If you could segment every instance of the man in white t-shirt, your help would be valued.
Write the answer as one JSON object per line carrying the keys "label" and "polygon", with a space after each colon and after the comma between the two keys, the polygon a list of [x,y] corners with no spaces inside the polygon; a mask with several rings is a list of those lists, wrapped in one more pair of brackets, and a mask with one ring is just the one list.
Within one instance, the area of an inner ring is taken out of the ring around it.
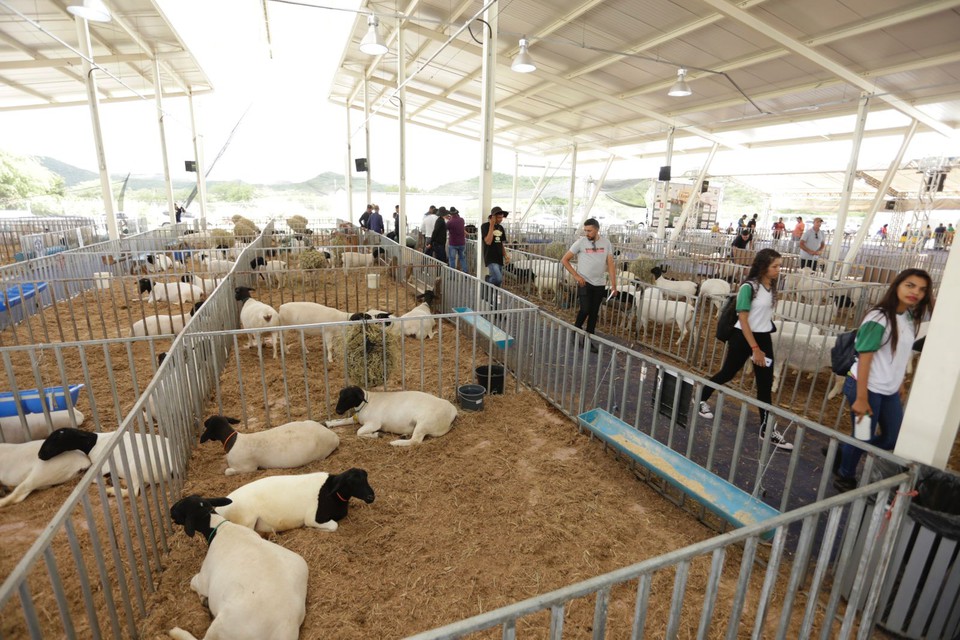
{"label": "man in white t-shirt", "polygon": [[814,219],[812,227],[806,230],[800,240],[799,246],[800,262],[801,269],[808,266],[816,272],[818,265],[818,259],[823,253],[826,247],[824,234],[821,230],[823,219],[818,217]]}
{"label": "man in white t-shirt", "polygon": [[[561,260],[564,268],[576,279],[578,286],[579,311],[575,323],[578,328],[582,328],[583,322],[587,322],[586,331],[594,335],[599,313],[599,309],[606,294],[606,284],[605,275],[609,273],[611,288],[611,296],[616,295],[616,275],[612,243],[599,235],[599,224],[596,219],[590,218],[583,223],[584,237],[579,238]],[[574,257],[578,258],[576,270],[571,264]],[[591,343],[591,350],[597,351],[596,345]]]}
{"label": "man in white t-shirt", "polygon": [[437,209],[434,205],[430,205],[428,212],[425,213],[420,227],[421,237],[421,249],[430,256],[430,253],[426,248],[430,241],[437,219]]}

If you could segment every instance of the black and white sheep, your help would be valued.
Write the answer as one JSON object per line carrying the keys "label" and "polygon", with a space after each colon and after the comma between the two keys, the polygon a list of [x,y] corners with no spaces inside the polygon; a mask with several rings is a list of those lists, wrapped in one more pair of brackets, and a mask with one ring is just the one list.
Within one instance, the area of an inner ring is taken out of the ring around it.
{"label": "black and white sheep", "polygon": [[431,307],[435,300],[435,295],[432,290],[428,290],[416,297],[420,304],[401,316],[402,335],[414,337],[421,340],[425,338],[429,339],[433,338],[436,321],[431,317],[432,313]]}
{"label": "black and white sheep", "polygon": [[208,417],[204,424],[205,429],[200,439],[201,443],[213,440],[223,443],[228,465],[225,475],[256,471],[258,469],[273,469],[294,468],[328,457],[339,445],[339,437],[320,423],[310,420],[290,422],[264,431],[244,434],[237,431],[230,426],[241,423],[237,419],[220,415]]}
{"label": "black and white sheep", "polygon": [[[369,319],[373,316],[360,313],[351,313],[343,311],[317,303],[302,301],[285,303],[281,305],[279,310],[281,326],[312,325]],[[328,362],[333,362],[333,353],[338,340],[343,340],[346,332],[346,326],[330,327],[317,326],[303,329],[304,335],[322,335],[326,354]]]}
{"label": "black and white sheep", "polygon": [[[247,287],[235,287],[235,300],[243,303],[240,314],[241,328],[248,329],[255,328],[280,327],[280,316],[276,309],[269,305],[252,298],[250,294],[254,289]],[[248,334],[248,341],[246,348],[257,346],[259,353],[261,346],[262,333]],[[274,359],[277,359],[277,347],[281,340],[281,332],[272,332],[271,339]]]}
{"label": "black and white sheep", "polygon": [[201,302],[206,296],[203,288],[187,282],[155,282],[147,278],[142,278],[138,281],[140,294],[151,292],[146,301],[150,303],[156,301],[165,301],[177,304],[188,302]]}
{"label": "black and white sheep", "polygon": [[0,444],[0,485],[14,487],[13,491],[0,500],[0,508],[23,501],[33,491],[61,484],[70,480],[90,467],[91,461],[84,451],[79,448],[66,449],[45,460],[37,456],[46,442],[38,440],[15,444]]}
{"label": "black and white sheep", "polygon": [[[144,485],[160,483],[161,479],[171,477],[170,466],[174,449],[167,438],[159,435],[126,432],[122,435],[120,444],[113,449],[110,460],[102,466],[102,474],[126,480],[128,489],[139,495]],[[55,431],[45,439],[37,455],[42,460],[48,460],[66,451],[77,450],[84,452],[92,462],[103,454],[115,432],[92,433],[72,428],[63,428]],[[122,446],[129,469],[129,476],[124,466],[120,451]],[[121,495],[127,495],[129,491],[120,489]],[[115,493],[114,489],[107,492],[111,495]]]}
{"label": "black and white sheep", "polygon": [[364,253],[345,251],[341,253],[342,264],[344,269],[355,267],[373,266],[379,260],[381,256],[385,255],[385,251],[381,247],[376,247],[369,253]]}
{"label": "black and white sheep", "polygon": [[426,436],[441,437],[449,431],[457,415],[457,408],[447,400],[418,391],[373,392],[354,385],[340,390],[335,413],[342,415],[351,409],[356,409],[355,419],[361,425],[356,434],[361,437],[376,438],[380,431],[401,435],[410,435],[410,439],[397,439],[390,443],[396,446],[407,446],[421,443]]}
{"label": "black and white sheep", "polygon": [[194,304],[188,315],[183,314],[173,315],[152,315],[137,321],[132,326],[132,336],[139,336],[175,335],[180,333],[191,318],[202,305],[202,301]]}
{"label": "black and white sheep", "polygon": [[655,286],[663,290],[662,297],[676,298],[674,297],[682,296],[689,298],[696,296],[698,288],[696,282],[685,280],[680,281],[667,279],[662,275],[667,272],[668,266],[654,266],[650,271],[656,279]]}
{"label": "black and white sheep", "polygon": [[[229,506],[229,498],[205,498],[192,494],[175,503],[170,510],[172,520],[183,527],[188,537],[198,533],[207,541],[208,549],[200,570],[191,580],[190,586],[207,604],[213,617],[204,637],[208,639],[255,640],[266,638],[274,640],[297,640],[306,612],[306,595],[309,571],[306,561],[299,555],[265,539],[251,529],[231,523],[216,512],[215,508]],[[177,627],[168,632],[174,640],[197,640],[191,633]]]}
{"label": "black and white sheep", "polygon": [[350,498],[356,498],[368,504],[374,502],[375,493],[368,483],[367,471],[353,468],[339,474],[331,474],[324,472],[296,475],[280,475],[267,477],[245,484],[228,495],[233,504],[220,508],[216,511],[232,522],[255,530],[260,533],[273,533],[301,527],[309,527],[332,532],[338,530],[338,522],[346,517]]}

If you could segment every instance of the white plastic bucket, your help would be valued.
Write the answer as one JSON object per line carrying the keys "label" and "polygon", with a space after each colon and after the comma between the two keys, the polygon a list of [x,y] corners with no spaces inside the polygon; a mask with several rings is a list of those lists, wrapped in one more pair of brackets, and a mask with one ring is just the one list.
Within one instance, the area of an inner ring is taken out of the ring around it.
{"label": "white plastic bucket", "polygon": [[378,289],[380,281],[380,274],[371,273],[366,275],[367,281],[367,285],[368,289]]}
{"label": "white plastic bucket", "polygon": [[110,288],[110,281],[113,275],[109,272],[94,272],[94,277],[95,283],[98,290],[104,290]]}

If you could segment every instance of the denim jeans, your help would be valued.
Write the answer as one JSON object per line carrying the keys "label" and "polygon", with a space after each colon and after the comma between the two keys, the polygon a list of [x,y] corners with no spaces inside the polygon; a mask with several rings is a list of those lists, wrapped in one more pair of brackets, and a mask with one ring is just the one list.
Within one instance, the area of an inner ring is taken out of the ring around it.
{"label": "denim jeans", "polygon": [[467,272],[466,259],[466,245],[448,245],[448,263],[451,268],[456,269],[458,268],[457,263],[457,259],[459,255],[459,269],[462,271]]}
{"label": "denim jeans", "polygon": [[490,263],[487,265],[489,276],[489,282],[493,285],[499,287],[502,285],[503,280],[502,265],[495,263]]}
{"label": "denim jeans", "polygon": [[[872,414],[871,426],[874,434],[868,443],[882,449],[890,451],[895,448],[903,418],[903,408],[899,393],[884,395],[868,390],[868,401]],[[840,476],[851,478],[856,476],[856,470],[863,453],[861,449],[843,443],[840,450],[841,455]],[[851,376],[847,376],[844,385],[843,392],[851,406],[856,399],[857,389],[857,381]],[[851,410],[851,430],[855,422],[855,416]],[[879,424],[879,435],[877,435],[877,428]]]}

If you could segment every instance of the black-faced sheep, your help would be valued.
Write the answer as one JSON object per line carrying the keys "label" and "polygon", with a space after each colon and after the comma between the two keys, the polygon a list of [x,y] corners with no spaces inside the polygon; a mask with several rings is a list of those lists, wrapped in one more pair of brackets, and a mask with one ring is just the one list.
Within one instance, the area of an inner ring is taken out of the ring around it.
{"label": "black-faced sheep", "polygon": [[346,517],[350,498],[356,498],[368,504],[374,502],[375,494],[368,482],[367,471],[354,468],[339,474],[321,472],[308,474],[271,476],[245,484],[227,496],[233,503],[216,510],[230,521],[263,533],[278,532],[301,527],[309,527],[332,532],[337,530],[339,521]]}
{"label": "black-faced sheep", "polygon": [[421,443],[426,436],[439,437],[447,433],[457,415],[457,408],[447,400],[417,391],[376,392],[368,391],[356,386],[341,388],[335,412],[340,416],[351,409],[356,409],[355,419],[362,425],[356,433],[361,437],[377,438],[380,431],[402,435],[411,435],[409,439],[397,439],[390,443],[396,446],[407,446]]}
{"label": "black-faced sheep", "polygon": [[[227,638],[234,640],[296,640],[305,616],[308,567],[304,559],[297,554],[262,538],[251,529],[231,523],[215,512],[215,507],[227,507],[231,501],[226,498],[205,498],[192,494],[175,503],[170,510],[172,520],[183,527],[188,537],[198,533],[207,541],[208,549],[200,570],[191,580],[190,586],[207,604],[214,618],[203,637],[208,639]],[[192,634],[178,627],[170,630],[169,635],[176,640],[196,640]]]}
{"label": "black-faced sheep", "polygon": [[242,434],[231,427],[241,422],[234,418],[217,415],[208,418],[205,422],[205,429],[200,439],[201,443],[213,440],[223,443],[228,465],[225,475],[255,471],[261,469],[294,468],[328,457],[339,445],[339,437],[320,423],[309,420],[291,422],[260,432]]}

